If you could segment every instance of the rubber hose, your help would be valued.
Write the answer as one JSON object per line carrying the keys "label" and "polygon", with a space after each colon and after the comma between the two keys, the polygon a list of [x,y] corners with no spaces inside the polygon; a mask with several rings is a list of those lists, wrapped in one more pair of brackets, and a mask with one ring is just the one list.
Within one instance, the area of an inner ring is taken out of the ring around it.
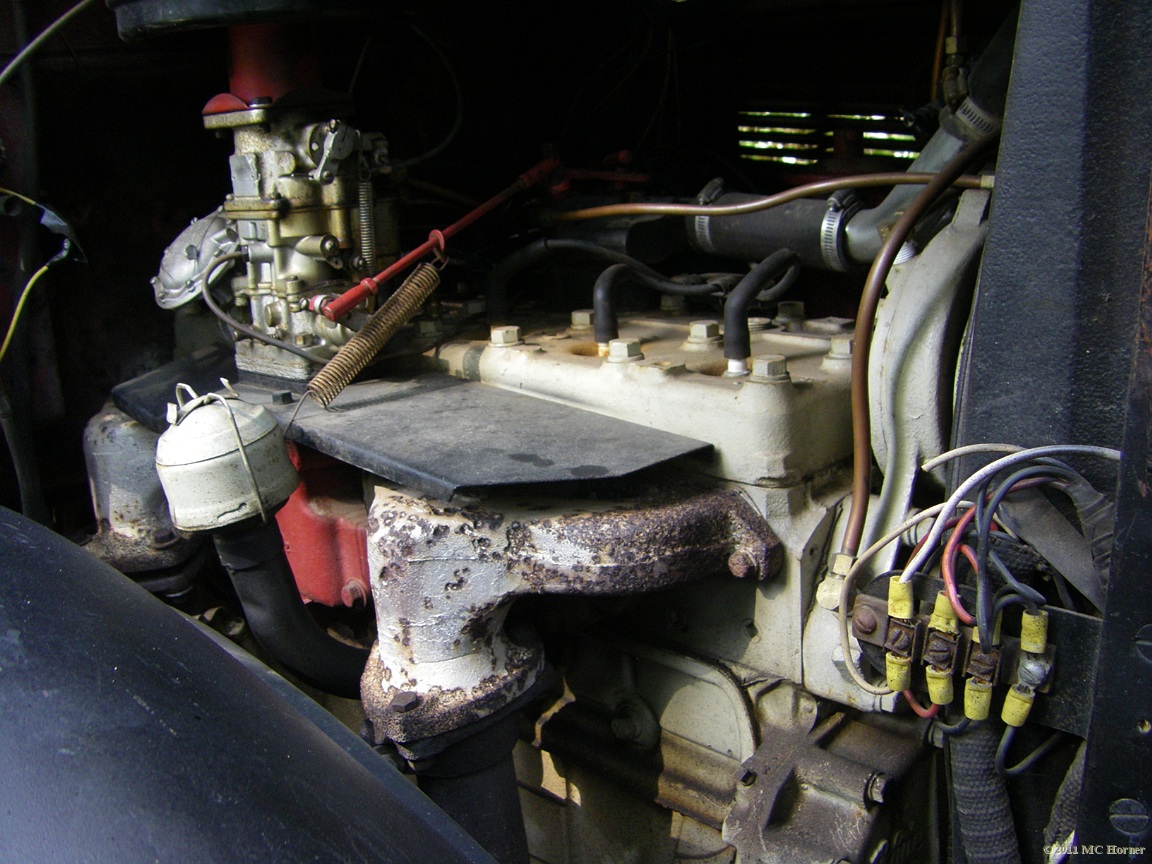
{"label": "rubber hose", "polygon": [[327,407],[352,380],[379,352],[387,343],[415,314],[439,284],[439,273],[432,265],[421,262],[400,287],[369,320],[336,354],[307,385],[307,392],[322,406]]}
{"label": "rubber hose", "polygon": [[789,249],[781,249],[768,256],[743,277],[726,299],[724,307],[724,356],[728,359],[745,360],[751,355],[751,339],[748,323],[748,308],[752,300],[774,280],[784,281],[790,269],[797,266],[798,256]]}
{"label": "rubber hose", "polygon": [[278,524],[273,519],[266,523],[253,518],[212,534],[221,562],[229,575],[253,634],[270,656],[316,687],[344,698],[359,698],[361,677],[369,651],[348,645],[329,636],[307,610],[300,596],[287,558]]}
{"label": "rubber hose", "polygon": [[508,283],[518,274],[557,252],[575,252],[612,264],[627,264],[656,278],[662,278],[660,274],[638,260],[590,241],[571,239],[540,239],[510,254],[497,265],[488,276],[486,292],[490,311],[490,323],[495,324],[505,323],[504,318],[508,313]]}
{"label": "rubber hose", "polygon": [[593,316],[594,338],[597,343],[604,344],[619,336],[615,297],[617,287],[625,281],[631,281],[665,294],[681,296],[696,296],[716,292],[716,286],[707,282],[688,284],[671,281],[658,274],[652,276],[648,269],[638,270],[631,265],[622,263],[613,265],[602,272],[593,285]]}
{"label": "rubber hose", "polygon": [[412,763],[419,788],[502,864],[529,864],[529,853],[512,752],[518,736],[520,712],[514,711],[492,725],[450,746],[433,758]]}
{"label": "rubber hose", "polygon": [[973,725],[963,733],[949,736],[948,743],[952,773],[952,788],[956,817],[968,864],[1020,864],[1021,859],[1009,801],[1006,780],[997,773],[995,765],[996,754],[1000,739],[1000,724],[987,721]]}

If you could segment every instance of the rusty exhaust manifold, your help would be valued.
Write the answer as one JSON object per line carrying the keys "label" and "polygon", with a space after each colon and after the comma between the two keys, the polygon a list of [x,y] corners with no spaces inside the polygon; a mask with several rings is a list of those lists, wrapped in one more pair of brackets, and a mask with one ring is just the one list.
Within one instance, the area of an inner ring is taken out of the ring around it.
{"label": "rusty exhaust manifold", "polygon": [[781,546],[761,516],[735,491],[667,486],[645,490],[625,502],[520,496],[475,507],[454,507],[412,496],[380,480],[375,487],[368,514],[368,551],[379,631],[362,683],[364,705],[378,740],[396,741],[411,759],[436,752],[420,742],[446,742],[512,704],[532,687],[544,663],[539,647],[516,644],[504,631],[503,622],[513,599],[528,594],[636,595],[727,570],[730,559],[740,563],[731,572],[768,578],[780,567]]}

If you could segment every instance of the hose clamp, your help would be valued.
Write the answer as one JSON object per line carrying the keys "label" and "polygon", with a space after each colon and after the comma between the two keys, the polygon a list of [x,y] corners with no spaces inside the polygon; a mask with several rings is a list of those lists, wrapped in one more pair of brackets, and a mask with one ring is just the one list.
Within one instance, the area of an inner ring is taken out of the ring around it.
{"label": "hose clamp", "polygon": [[862,209],[862,203],[849,191],[843,190],[833,194],[826,202],[826,207],[820,230],[820,246],[822,260],[829,269],[839,272],[848,272],[851,263],[846,251],[845,234],[847,223]]}
{"label": "hose clamp", "polygon": [[1001,122],[997,118],[986,112],[973,102],[971,98],[966,98],[955,112],[955,117],[962,127],[974,138],[981,138],[1001,128]]}

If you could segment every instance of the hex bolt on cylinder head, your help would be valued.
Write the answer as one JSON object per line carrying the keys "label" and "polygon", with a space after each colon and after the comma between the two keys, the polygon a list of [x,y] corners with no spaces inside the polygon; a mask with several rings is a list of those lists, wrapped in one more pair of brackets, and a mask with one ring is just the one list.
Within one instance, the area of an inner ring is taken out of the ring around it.
{"label": "hex bolt on cylinder head", "polygon": [[572,330],[578,330],[583,331],[592,329],[593,325],[593,310],[589,309],[578,309],[571,312],[570,326]]}
{"label": "hex bolt on cylinder head", "polygon": [[791,379],[787,367],[785,355],[773,354],[754,356],[752,366],[751,379],[757,381],[768,383],[788,383]]}
{"label": "hex bolt on cylinder head", "polygon": [[644,358],[640,341],[635,339],[613,339],[608,342],[609,349],[607,359],[611,363],[625,363],[638,361]]}
{"label": "hex bolt on cylinder head", "polygon": [[519,327],[515,325],[503,325],[492,327],[490,331],[490,345],[497,346],[505,347],[522,344],[521,331]]}
{"label": "hex bolt on cylinder head", "polygon": [[689,333],[687,341],[693,344],[709,344],[718,342],[721,339],[719,322],[711,320],[692,321],[689,327]]}

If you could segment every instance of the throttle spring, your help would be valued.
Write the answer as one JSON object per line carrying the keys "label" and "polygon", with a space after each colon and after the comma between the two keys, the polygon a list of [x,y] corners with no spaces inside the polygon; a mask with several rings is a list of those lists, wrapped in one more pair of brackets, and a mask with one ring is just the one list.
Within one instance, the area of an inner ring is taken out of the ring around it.
{"label": "throttle spring", "polygon": [[377,250],[374,189],[371,180],[363,180],[358,183],[358,207],[360,246],[360,254],[364,262],[364,270],[370,274],[375,273],[377,265]]}
{"label": "throttle spring", "polygon": [[416,313],[439,284],[440,279],[438,269],[427,263],[421,263],[359,331],[354,335],[307,385],[307,392],[324,407],[328,406],[351,381]]}

